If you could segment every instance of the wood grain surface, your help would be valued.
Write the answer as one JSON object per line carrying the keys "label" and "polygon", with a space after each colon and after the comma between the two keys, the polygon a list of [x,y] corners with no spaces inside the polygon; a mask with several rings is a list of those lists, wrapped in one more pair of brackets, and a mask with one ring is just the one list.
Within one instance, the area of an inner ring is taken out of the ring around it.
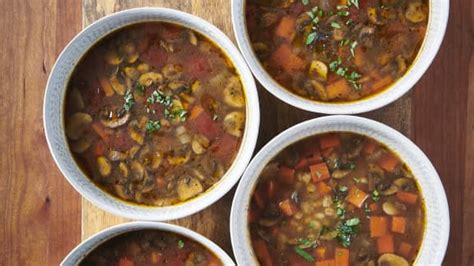
{"label": "wood grain surface", "polygon": [[[126,220],[101,211],[83,199],[81,209],[81,199],[61,175],[49,154],[43,132],[42,117],[42,100],[46,79],[57,55],[64,46],[81,28],[110,13],[129,8],[146,6],[175,8],[201,17],[216,25],[233,40],[230,11],[230,0],[94,0],[71,1],[51,0],[32,1],[24,0],[0,0],[0,30],[1,64],[0,109],[4,115],[0,120],[0,205],[0,265],[56,265],[76,245],[83,239],[104,228]],[[474,217],[474,154],[474,60],[472,56],[474,23],[473,19],[474,7],[470,0],[451,1],[450,20],[445,40],[439,54],[428,71],[409,95],[380,110],[362,115],[383,122],[397,129],[409,137],[424,150],[439,172],[448,196],[451,214],[451,236],[444,265],[474,265],[474,229],[471,225]],[[233,189],[221,200],[198,214],[172,222],[192,229],[208,237],[232,254],[228,229],[229,212],[233,194]],[[259,86],[262,120],[257,150],[275,135],[294,124],[318,116],[285,105]]]}

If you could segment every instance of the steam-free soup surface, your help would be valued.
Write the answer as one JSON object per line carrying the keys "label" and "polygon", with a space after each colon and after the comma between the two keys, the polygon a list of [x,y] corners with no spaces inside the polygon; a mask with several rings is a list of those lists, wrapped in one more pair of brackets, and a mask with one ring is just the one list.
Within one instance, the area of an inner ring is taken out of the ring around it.
{"label": "steam-free soup surface", "polygon": [[287,147],[266,166],[260,176],[252,197],[248,217],[253,249],[261,265],[310,265],[319,266],[336,265],[340,266],[349,265],[388,266],[409,265],[413,263],[417,255],[423,236],[425,215],[421,194],[414,176],[402,161],[385,146],[368,137],[352,133],[340,132],[314,136]]}
{"label": "steam-free soup surface", "polygon": [[143,230],[130,232],[117,236],[105,242],[88,254],[79,265],[84,266],[110,266],[114,265],[123,266],[143,266],[150,265],[189,266],[193,265],[200,266],[217,266],[222,265],[218,258],[203,246],[196,242],[176,234],[152,230]]}
{"label": "steam-free soup surface", "polygon": [[217,183],[231,165],[241,144],[245,121],[245,99],[241,82],[231,63],[215,45],[200,34],[176,25],[164,23],[147,23],[134,25],[120,30],[102,40],[87,53],[71,77],[66,104],[66,133],[70,147],[76,159],[90,179],[101,188],[121,199],[136,203],[158,206],[172,205],[198,196]]}
{"label": "steam-free soup surface", "polygon": [[288,90],[307,99],[326,102],[345,102],[358,100],[386,89],[404,74],[413,62],[419,50],[426,31],[428,16],[428,0],[247,0],[246,5],[246,21],[251,42],[256,55],[264,67],[275,80]]}

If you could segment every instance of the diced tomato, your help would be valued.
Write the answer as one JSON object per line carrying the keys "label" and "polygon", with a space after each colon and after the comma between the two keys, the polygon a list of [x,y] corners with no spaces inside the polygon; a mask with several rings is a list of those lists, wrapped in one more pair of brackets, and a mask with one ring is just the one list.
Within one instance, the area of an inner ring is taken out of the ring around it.
{"label": "diced tomato", "polygon": [[221,130],[217,122],[213,120],[211,116],[208,112],[204,111],[202,111],[195,118],[189,120],[188,122],[188,126],[193,130],[198,133],[202,134],[212,141],[212,140],[216,139],[221,132]]}
{"label": "diced tomato", "polygon": [[238,139],[226,133],[225,133],[220,137],[211,145],[210,150],[214,156],[216,158],[222,161],[228,161],[232,159],[233,158],[229,158],[234,155],[238,149],[239,145]]}
{"label": "diced tomato", "polygon": [[189,64],[185,65],[185,69],[186,71],[192,78],[201,79],[207,76],[211,71],[212,70],[209,62],[207,58],[203,57],[197,57],[190,59]]}
{"label": "diced tomato", "polygon": [[145,52],[141,54],[141,58],[144,62],[156,67],[160,67],[164,66],[167,61],[168,57],[166,51],[156,44],[154,45],[153,45],[147,50]]}
{"label": "diced tomato", "polygon": [[293,184],[295,180],[295,170],[284,166],[281,166],[279,170],[279,173],[280,181],[286,184]]}

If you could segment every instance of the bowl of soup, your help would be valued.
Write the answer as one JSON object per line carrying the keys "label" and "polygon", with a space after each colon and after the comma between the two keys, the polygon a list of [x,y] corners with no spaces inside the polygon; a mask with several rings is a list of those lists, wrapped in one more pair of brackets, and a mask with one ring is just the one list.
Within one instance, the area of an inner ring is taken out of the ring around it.
{"label": "bowl of soup", "polygon": [[400,133],[385,125],[368,119],[349,116],[331,116],[311,120],[301,123],[283,132],[268,143],[252,160],[242,178],[234,196],[230,222],[233,249],[238,265],[413,265],[441,265],[449,237],[449,214],[446,196],[437,172],[428,159],[418,147]]}
{"label": "bowl of soup", "polygon": [[235,265],[231,258],[217,245],[205,237],[189,229],[179,226],[170,224],[153,222],[131,222],[114,226],[101,231],[87,239],[70,252],[61,263],[61,265],[93,265],[97,266],[114,265],[128,266],[139,265],[199,265],[206,266]]}
{"label": "bowl of soup", "polygon": [[254,80],[243,59],[231,42],[221,31],[204,20],[179,11],[160,8],[141,8],[122,11],[100,19],[79,33],[61,53],[51,73],[47,86],[44,105],[44,126],[49,147],[57,165],[72,186],[87,199],[102,209],[128,218],[154,220],[171,220],[194,213],[210,205],[224,195],[239,179],[252,155],[258,134],[259,122],[259,105]]}
{"label": "bowl of soup", "polygon": [[370,111],[384,106],[394,101],[410,90],[426,71],[434,58],[442,42],[447,24],[449,9],[449,1],[443,0],[307,0],[281,0],[277,1],[257,0],[234,0],[232,4],[232,15],[234,30],[240,49],[256,78],[268,91],[281,100],[298,108],[314,112],[332,114],[352,114]]}

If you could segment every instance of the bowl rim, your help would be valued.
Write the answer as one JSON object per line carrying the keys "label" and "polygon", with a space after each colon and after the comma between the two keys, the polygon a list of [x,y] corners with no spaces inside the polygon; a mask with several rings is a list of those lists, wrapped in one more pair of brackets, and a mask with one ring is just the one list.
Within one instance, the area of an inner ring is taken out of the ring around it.
{"label": "bowl rim", "polygon": [[[239,51],[228,37],[215,26],[201,18],[185,12],[167,8],[143,7],[119,11],[103,17],[86,27],[69,42],[58,57],[49,75],[44,96],[43,115],[43,124],[48,147],[55,162],[63,175],[74,188],[85,198],[96,206],[110,213],[130,219],[160,221],[171,220],[185,217],[195,213],[211,205],[224,196],[239,180],[253,154],[258,136],[260,123],[259,100],[254,78]],[[198,32],[214,43],[233,63],[236,71],[240,77],[246,98],[246,116],[245,129],[240,147],[232,164],[224,175],[217,183],[195,198],[173,205],[161,207],[156,207],[136,204],[120,200],[99,188],[84,174],[73,158],[67,142],[64,130],[64,105],[67,86],[71,74],[80,60],[94,44],[112,32],[129,25],[152,21],[158,21],[174,23]]]}
{"label": "bowl rim", "polygon": [[120,224],[109,227],[102,230],[89,237],[73,248],[59,265],[76,265],[92,251],[100,245],[112,238],[125,233],[134,231],[145,230],[155,230],[178,234],[194,241],[200,244],[206,248],[218,258],[225,265],[235,265],[234,261],[231,258],[224,250],[211,240],[200,234],[190,229],[177,225],[159,222],[134,221]]}
{"label": "bowl rim", "polygon": [[256,79],[261,83],[264,88],[277,98],[286,103],[300,109],[317,113],[330,114],[356,114],[371,111],[385,106],[400,98],[413,88],[430,66],[439,50],[445,35],[449,14],[449,0],[429,0],[430,10],[427,27],[423,43],[415,59],[405,74],[393,83],[387,88],[377,93],[355,101],[333,103],[329,102],[313,101],[293,93],[286,89],[272,78],[263,67],[257,58],[251,47],[245,20],[245,4],[246,0],[232,0],[231,9],[233,30],[240,50]]}
{"label": "bowl rim", "polygon": [[295,125],[279,134],[267,143],[256,155],[252,160],[241,179],[234,195],[230,217],[230,233],[233,250],[237,263],[244,265],[257,263],[251,244],[248,228],[248,218],[247,211],[250,203],[250,199],[262,170],[280,151],[292,144],[308,137],[324,133],[341,131],[352,132],[368,136],[386,145],[390,150],[394,152],[407,164],[414,174],[421,191],[425,208],[425,216],[423,237],[419,252],[415,260],[416,265],[441,265],[448,243],[450,228],[449,206],[442,183],[436,170],[424,153],[412,141],[396,130],[384,124],[370,119],[347,115],[332,115],[308,120]]}

